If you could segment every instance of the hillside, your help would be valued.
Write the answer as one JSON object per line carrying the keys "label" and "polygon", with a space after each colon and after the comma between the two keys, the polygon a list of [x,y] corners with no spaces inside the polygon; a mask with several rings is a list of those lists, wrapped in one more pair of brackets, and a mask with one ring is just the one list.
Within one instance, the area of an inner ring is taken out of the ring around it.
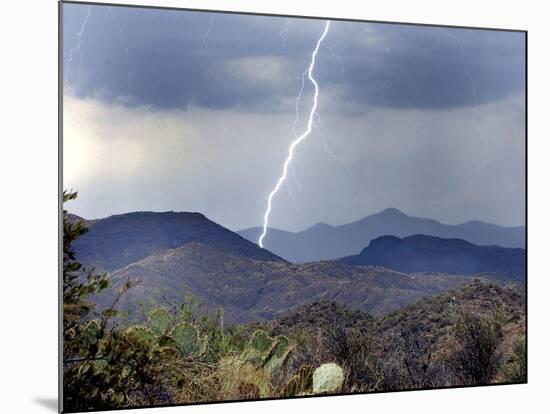
{"label": "hillside", "polygon": [[[296,308],[273,320],[258,325],[269,327],[269,332],[275,335],[289,334],[296,329],[319,329],[327,331],[335,327],[350,329],[354,328],[369,332],[378,337],[382,337],[384,332],[404,326],[419,325],[423,331],[430,332],[437,337],[442,337],[453,313],[466,312],[487,316],[497,310],[507,314],[511,321],[526,322],[520,319],[524,316],[525,298],[524,291],[517,286],[511,285],[502,286],[491,282],[479,280],[471,280],[468,284],[442,293],[423,298],[394,311],[374,316],[367,312],[352,308],[346,305],[327,300],[316,301]],[[393,344],[387,342],[383,348],[389,350]]]}
{"label": "hillside", "polygon": [[[352,223],[336,226],[320,223],[300,232],[289,232],[270,228],[263,244],[267,249],[293,263],[302,263],[311,261],[335,259],[357,254],[375,238],[386,235],[405,237],[417,234],[422,234],[445,238],[456,238],[465,240],[478,245],[496,245],[504,247],[525,247],[525,227],[503,227],[478,221],[473,221],[456,225],[447,225],[431,219],[414,217],[407,215],[396,209],[390,208]],[[245,238],[256,243],[261,232],[261,228],[252,228],[237,232]]]}
{"label": "hillside", "polygon": [[[129,278],[140,278],[141,284],[128,292],[123,298],[123,307],[131,313],[131,317],[139,318],[139,304],[147,305],[152,301],[162,304],[182,302],[185,294],[192,294],[199,302],[203,302],[209,307],[223,307],[228,322],[241,322],[271,319],[295,307],[321,299],[331,300],[376,314],[391,311],[427,295],[436,294],[471,282],[473,278],[440,274],[407,274],[380,267],[351,266],[340,262],[328,261],[296,265],[278,261],[265,261],[232,254],[213,246],[192,242],[174,249],[164,250],[114,272],[112,276],[116,286]],[[111,299],[99,297],[98,302],[103,305],[109,303]]]}
{"label": "hillside", "polygon": [[[129,278],[138,278],[142,283],[124,296],[122,303],[132,319],[141,318],[139,305],[150,306],[154,302],[161,304],[182,302],[188,293],[207,306],[224,308],[227,321],[236,323],[272,319],[293,308],[322,299],[335,301],[375,314],[388,312],[426,296],[435,294],[469,283],[472,279],[467,276],[484,271],[483,278],[501,282],[522,281],[522,276],[510,277],[509,272],[524,269],[518,263],[525,258],[522,249],[505,249],[490,246],[480,247],[464,241],[417,236],[400,239],[386,236],[375,240],[360,255],[337,261],[321,261],[298,264],[290,263],[197,213],[170,213],[130,213],[86,222],[90,230],[74,243],[77,259],[86,265],[110,272],[116,287]],[[95,299],[101,307],[110,303],[112,299],[104,294]],[[71,220],[80,220],[75,215]]]}
{"label": "hillside", "polygon": [[[342,393],[398,390],[500,383],[524,383],[526,379],[526,335],[524,284],[511,282],[509,274],[486,272],[473,276],[435,272],[404,273],[381,266],[350,265],[341,261],[321,261],[295,265],[283,260],[199,216],[200,223],[185,236],[174,240],[179,246],[162,250],[162,244],[133,229],[132,237],[119,237],[113,245],[116,250],[99,256],[119,265],[138,253],[146,256],[106,275],[91,276],[74,261],[70,242],[81,232],[79,226],[68,225],[79,217],[65,217],[63,283],[65,303],[63,321],[63,372],[71,402],[83,395],[84,401],[93,401],[97,378],[105,378],[104,395],[111,396],[115,385],[117,407],[127,390],[127,383],[139,384],[130,392],[131,403],[164,404],[303,395],[322,392],[315,378],[328,369],[338,372],[342,382],[335,387]],[[464,241],[412,236],[414,248],[429,249],[431,256],[443,258],[455,250],[476,251],[480,247]],[[396,251],[384,246],[397,264],[401,258]],[[148,388],[141,385],[144,375],[151,375]],[[189,240],[202,237],[206,243]]]}
{"label": "hillside", "polygon": [[[525,303],[524,291],[516,286],[502,286],[481,281],[476,282],[438,295],[427,297],[388,314],[374,316],[338,303],[323,301],[308,304],[272,321],[251,325],[252,329],[264,328],[273,335],[288,335],[300,344],[288,363],[294,369],[305,366],[317,366],[328,361],[334,361],[347,368],[350,375],[349,382],[366,390],[387,390],[464,385],[463,372],[456,365],[458,361],[456,353],[460,351],[460,340],[457,336],[457,328],[465,318],[486,323],[494,324],[497,334],[493,362],[495,366],[490,382],[506,382],[512,366],[517,362],[516,346],[526,334]],[[475,335],[481,334],[473,330]]]}
{"label": "hillside", "polygon": [[434,296],[424,298],[416,303],[377,318],[373,326],[373,336],[378,339],[376,343],[377,353],[383,354],[391,350],[391,343],[387,341],[387,332],[415,327],[414,328],[429,335],[432,343],[433,352],[437,352],[449,346],[449,328],[454,321],[453,319],[461,313],[468,313],[483,317],[491,317],[496,316],[502,320],[504,330],[521,334],[525,334],[525,295],[523,289],[513,285],[501,286],[496,284],[477,281],[469,285]]}
{"label": "hillside", "polygon": [[515,276],[518,280],[522,280],[525,274],[525,250],[517,248],[504,248],[497,246],[479,246],[460,239],[446,239],[422,235],[414,235],[402,239],[394,236],[383,236],[374,240],[358,255],[345,257],[340,261],[352,265],[376,265],[389,267],[396,270],[409,273],[414,272],[441,272],[455,274],[475,274],[485,272],[498,272],[505,273]]}
{"label": "hillside", "polygon": [[90,231],[74,242],[77,259],[87,265],[92,265],[101,270],[113,271],[140,260],[160,251],[177,247],[192,242],[197,242],[213,246],[236,255],[262,260],[279,262],[283,260],[267,250],[262,249],[233,232],[211,221],[199,213],[186,213],[166,212],[162,213],[148,212],[134,212],[86,222]]}

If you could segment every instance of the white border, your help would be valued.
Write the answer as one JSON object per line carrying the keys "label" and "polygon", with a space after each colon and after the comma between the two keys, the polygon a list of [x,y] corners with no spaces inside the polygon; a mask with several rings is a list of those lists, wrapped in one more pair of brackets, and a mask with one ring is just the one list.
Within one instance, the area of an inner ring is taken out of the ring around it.
{"label": "white border", "polygon": [[[0,312],[2,331],[0,343],[2,396],[0,406],[3,412],[52,412],[57,394],[57,51],[57,5],[55,0],[12,0],[3,4],[0,19],[1,58],[2,146],[0,152],[2,207],[0,218],[2,262]],[[127,3],[257,12],[440,24],[527,29],[529,33],[529,365],[529,385],[352,396],[329,398],[166,408],[152,412],[225,413],[279,413],[284,410],[311,412],[378,412],[436,413],[493,412],[497,413],[540,412],[549,405],[545,393],[548,387],[550,337],[547,320],[550,287],[546,256],[550,208],[547,178],[549,150],[548,106],[550,68],[547,42],[550,38],[548,16],[542,2],[527,1],[519,2],[464,0],[449,2],[425,0],[390,0],[366,2],[339,0],[334,2],[283,0],[185,0],[135,0]],[[146,413],[150,410],[135,410],[126,412]]]}

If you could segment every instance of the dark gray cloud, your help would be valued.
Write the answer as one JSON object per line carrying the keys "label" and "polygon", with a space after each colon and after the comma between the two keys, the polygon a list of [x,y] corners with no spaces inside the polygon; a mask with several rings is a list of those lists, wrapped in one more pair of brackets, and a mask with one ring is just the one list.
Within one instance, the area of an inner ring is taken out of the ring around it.
{"label": "dark gray cloud", "polygon": [[[81,191],[73,212],[89,218],[136,210],[198,211],[234,230],[261,224],[267,196],[279,177],[293,134],[296,93],[323,25],[318,19],[291,19],[287,32],[285,18],[112,7],[115,22],[106,6],[93,6],[79,49],[67,64],[88,6],[65,5],[64,27],[67,86],[64,109],[64,186]],[[524,37],[522,33],[365,23],[333,22],[320,50],[315,75],[320,84],[319,111],[323,122],[296,150],[287,182],[275,198],[270,225],[289,230],[301,230],[320,221],[340,225],[392,206],[408,213],[454,223],[476,219],[508,225],[523,224],[525,211],[524,140]],[[311,105],[312,84],[306,83],[301,112]],[[302,115],[296,131],[304,131],[306,117]]]}
{"label": "dark gray cloud", "polygon": [[[460,106],[470,106],[476,102],[482,104],[505,98],[524,90],[524,38],[522,33],[481,30],[454,29],[386,24],[370,24],[369,36],[373,39],[368,47],[362,47],[356,39],[350,42],[361,30],[362,23],[339,25],[339,32],[326,42],[333,45],[333,49],[337,50],[346,64],[346,72],[353,85],[351,94],[355,102],[367,102],[375,106],[403,108],[420,108],[441,109]],[[332,80],[337,80],[332,72]]]}
{"label": "dark gray cloud", "polygon": [[[174,108],[192,105],[210,108],[262,108],[269,111],[281,109],[281,105],[293,97],[300,85],[300,74],[307,67],[309,55],[322,27],[321,21],[305,19],[291,19],[283,40],[279,35],[286,25],[286,18],[113,7],[112,11],[122,28],[129,49],[126,72],[125,50],[116,25],[105,6],[93,6],[87,27],[82,37],[81,53],[75,53],[67,83],[81,96],[98,96],[107,101],[124,100],[131,105],[151,105],[158,108]],[[423,108],[439,109],[473,105],[472,81],[477,104],[492,102],[521,92],[524,85],[524,37],[523,33],[480,30],[448,29],[373,23],[334,22],[325,43],[332,49],[322,48],[316,75],[325,89],[339,88],[349,110],[368,107]],[[64,53],[66,61],[87,10],[86,5],[65,5]],[[269,82],[263,82],[248,71],[270,71],[264,65],[277,63],[280,67]],[[213,27],[206,35],[213,17]]]}

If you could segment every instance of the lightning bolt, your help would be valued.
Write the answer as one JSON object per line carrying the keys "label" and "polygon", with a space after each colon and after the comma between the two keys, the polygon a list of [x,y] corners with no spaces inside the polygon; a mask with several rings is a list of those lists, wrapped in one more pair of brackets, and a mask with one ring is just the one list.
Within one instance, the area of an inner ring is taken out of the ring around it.
{"label": "lightning bolt", "polygon": [[478,103],[477,88],[468,66],[465,55],[465,49],[463,43],[454,35],[450,32],[444,28],[441,28],[446,35],[453,39],[460,49],[461,55],[462,64],[465,74],[468,79],[471,86],[472,99],[474,104],[473,115],[473,119],[476,126],[477,131],[479,135],[486,145],[484,157],[484,165],[486,166],[489,149],[489,140],[482,131],[478,116]]}
{"label": "lightning bolt", "polygon": [[296,129],[300,116],[299,108],[303,93],[305,86],[305,77],[308,73],[307,69],[302,73],[301,78],[301,87],[299,91],[295,100],[295,117],[292,128],[293,133],[295,138],[299,137]]}
{"label": "lightning bolt", "polygon": [[206,32],[204,33],[202,38],[203,48],[199,56],[199,60],[207,54],[207,39],[213,27],[214,21],[214,15],[213,13],[210,17],[209,25],[207,28]]}
{"label": "lightning bolt", "polygon": [[[339,157],[332,151],[327,142],[325,134],[323,130],[330,135],[329,131],[321,121],[321,116],[317,113],[315,114],[316,120],[313,125],[321,139],[324,150],[328,153],[328,155],[336,161],[343,164],[350,175],[351,175],[351,171],[343,159]],[[307,68],[301,75],[301,86],[295,100],[295,117],[292,128],[293,133],[296,139],[298,135],[296,128],[300,117],[300,104],[305,86],[305,78],[308,72]],[[350,89],[345,79],[345,69],[342,58],[335,52],[333,48],[327,45],[321,45],[325,48],[330,51],[334,58],[338,60],[342,71],[342,81],[347,89]],[[292,187],[288,181],[286,181],[290,200],[291,200],[299,212],[303,215],[302,211],[299,207]],[[289,167],[296,185],[298,188],[298,192],[301,192],[302,187],[299,181],[295,169],[291,163]]]}
{"label": "lightning bolt", "polygon": [[286,48],[286,35],[288,32],[290,25],[290,19],[288,18],[285,20],[285,24],[283,28],[279,33],[279,37],[280,37],[284,47]]}
{"label": "lightning bolt", "polygon": [[[91,5],[87,7],[87,12],[84,19],[80,30],[76,36],[76,44],[69,52],[69,57],[66,63],[67,68],[65,74],[64,80],[66,84],[69,76],[70,66],[74,57],[74,52],[80,52],[81,44],[82,37],[87,25],[91,12]],[[80,78],[80,64],[79,66],[79,70],[78,79]],[[82,56],[80,53],[80,63],[82,62]]]}
{"label": "lightning bolt", "polygon": [[321,142],[325,151],[332,158],[337,162],[342,164],[345,168],[351,177],[353,175],[351,170],[343,158],[339,157],[330,147],[327,142],[327,134],[330,138],[330,132],[328,128],[321,122],[321,117],[317,112],[316,117],[316,122],[313,124],[318,134],[321,138]]}
{"label": "lightning bolt", "polygon": [[[322,130],[328,133],[328,130],[321,121],[321,116],[317,113],[314,115],[317,119],[313,126],[314,126],[322,140],[323,147],[328,154],[337,161],[344,161],[337,157],[327,144],[325,135]],[[299,108],[305,85],[305,77],[308,72],[307,68],[301,75],[301,87],[297,95],[295,102],[295,112],[296,114],[292,129],[294,135],[297,139],[298,135],[296,129],[300,116]],[[334,58],[338,59],[342,73],[342,81],[347,89],[350,89],[345,79],[345,69],[342,58],[335,52],[333,48],[327,45],[323,45],[323,47],[330,51]],[[294,175],[296,182],[296,175],[291,163],[290,167]]]}
{"label": "lightning bolt", "polygon": [[[301,74],[301,86],[299,91],[295,100],[295,118],[292,126],[292,130],[294,138],[297,139],[298,137],[297,129],[297,125],[299,121],[300,115],[299,109],[300,103],[303,93],[305,86],[305,77],[308,73],[307,69]],[[298,188],[298,192],[301,192],[302,187],[299,181],[295,170],[292,164],[290,164],[289,167],[292,173],[293,178]],[[299,208],[294,196],[290,183],[287,180],[287,186],[289,193],[289,197],[301,214],[301,209]]]}
{"label": "lightning bolt", "polygon": [[120,35],[120,39],[125,51],[124,58],[124,66],[126,71],[128,92],[129,96],[131,96],[131,87],[130,74],[128,66],[129,50],[128,44],[121,26],[120,25],[110,6],[109,5],[108,11],[114,23],[118,30]]}
{"label": "lightning bolt", "polygon": [[[327,143],[327,139],[326,135],[331,136],[329,129],[327,128],[321,120],[321,117],[317,112],[316,117],[316,122],[313,124],[316,130],[321,139],[322,144],[325,151],[332,158],[336,161],[342,164],[346,169],[350,175],[352,174],[350,169],[343,159],[337,156]],[[335,51],[331,46],[327,45],[323,45],[323,48],[327,49],[331,54],[338,62],[340,66],[341,72],[341,80],[347,90],[351,90],[346,80],[346,74],[344,62],[342,57],[338,54]]]}
{"label": "lightning bolt", "polygon": [[307,70],[307,74],[310,81],[313,85],[315,89],[313,99],[313,104],[310,111],[306,130],[291,143],[288,150],[288,155],[283,167],[283,171],[274,188],[269,195],[267,208],[264,217],[263,230],[258,242],[259,246],[263,248],[263,240],[266,235],[269,222],[269,218],[272,208],[272,202],[273,198],[280,188],[286,179],[289,166],[293,158],[295,148],[312,132],[314,118],[317,108],[318,102],[319,88],[317,82],[313,76],[313,70],[315,66],[317,55],[322,42],[326,36],[330,25],[330,21],[326,21],[323,33],[318,40],[315,48],[312,53],[311,62]]}
{"label": "lightning bolt", "polygon": [[341,75],[342,81],[345,87],[345,88],[349,90],[350,88],[346,80],[346,74],[344,62],[342,57],[338,54],[335,51],[332,47],[328,45],[324,45],[323,47],[328,50],[329,50],[332,55],[339,63],[341,71]]}

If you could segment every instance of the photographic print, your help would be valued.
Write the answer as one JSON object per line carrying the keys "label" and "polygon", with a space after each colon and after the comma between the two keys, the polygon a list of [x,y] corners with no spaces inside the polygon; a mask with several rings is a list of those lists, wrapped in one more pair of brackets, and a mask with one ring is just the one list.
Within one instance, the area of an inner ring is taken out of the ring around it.
{"label": "photographic print", "polygon": [[60,6],[60,126],[62,221],[62,269],[60,273],[61,409],[67,412],[475,386],[526,383],[526,32],[522,31],[133,6],[63,2]]}

